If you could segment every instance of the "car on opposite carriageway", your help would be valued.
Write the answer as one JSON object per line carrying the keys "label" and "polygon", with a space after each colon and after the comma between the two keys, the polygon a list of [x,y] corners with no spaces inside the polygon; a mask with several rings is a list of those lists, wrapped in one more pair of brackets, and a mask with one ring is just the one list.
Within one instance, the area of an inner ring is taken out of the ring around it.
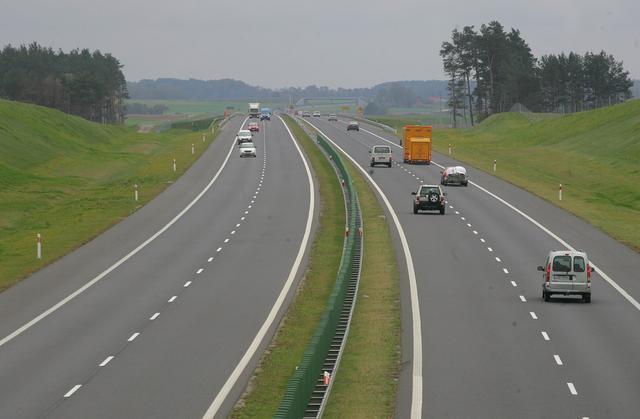
{"label": "car on opposite carriageway", "polygon": [[236,137],[237,145],[241,144],[245,142],[252,142],[253,140],[253,136],[251,131],[246,129],[241,129],[238,133]]}

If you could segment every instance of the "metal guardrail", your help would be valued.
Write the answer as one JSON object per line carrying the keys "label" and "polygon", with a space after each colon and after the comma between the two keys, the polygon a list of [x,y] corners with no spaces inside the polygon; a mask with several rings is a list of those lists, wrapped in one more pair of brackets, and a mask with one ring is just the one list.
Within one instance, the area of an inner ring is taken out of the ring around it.
{"label": "metal guardrail", "polygon": [[[356,296],[360,273],[360,264],[362,256],[362,223],[357,195],[350,176],[340,156],[324,138],[318,135],[317,142],[332,162],[343,187],[347,219],[345,237],[341,261],[335,284],[319,324],[307,347],[303,356],[288,384],[279,408],[273,418],[279,419],[292,418],[316,418],[321,415],[345,344]],[[328,382],[324,380],[327,373],[330,378]]]}

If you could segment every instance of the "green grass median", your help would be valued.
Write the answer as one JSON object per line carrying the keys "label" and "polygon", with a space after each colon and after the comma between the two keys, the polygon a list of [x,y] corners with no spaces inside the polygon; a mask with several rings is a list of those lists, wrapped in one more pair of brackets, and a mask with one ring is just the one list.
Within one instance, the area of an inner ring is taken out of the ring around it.
{"label": "green grass median", "polygon": [[[202,153],[212,140],[212,133],[207,133],[207,143],[202,143],[202,134],[184,130],[173,130],[160,134],[138,134],[135,129],[97,124],[47,108],[15,102],[0,100],[0,289],[4,289],[85,243],[135,211],[175,181]],[[42,236],[43,249],[41,261],[36,258],[36,236],[39,232]],[[138,184],[139,202],[134,200],[134,184]],[[173,172],[172,162],[175,157],[178,171]],[[195,144],[195,154],[191,154],[191,144]]]}
{"label": "green grass median", "polygon": [[[398,374],[400,323],[398,275],[393,248],[384,215],[371,189],[353,167],[349,166],[358,191],[365,228],[364,253],[360,289],[345,353],[338,371],[325,417],[371,418],[392,416],[395,406],[396,379]],[[302,128],[289,117],[285,117],[286,122],[303,148],[312,166],[320,188],[321,216],[309,259],[309,267],[294,299],[269,348],[261,360],[245,394],[231,414],[233,418],[271,417],[277,410],[289,380],[302,356],[325,308],[326,302],[335,282],[342,252],[345,217],[342,190],[332,166]]]}

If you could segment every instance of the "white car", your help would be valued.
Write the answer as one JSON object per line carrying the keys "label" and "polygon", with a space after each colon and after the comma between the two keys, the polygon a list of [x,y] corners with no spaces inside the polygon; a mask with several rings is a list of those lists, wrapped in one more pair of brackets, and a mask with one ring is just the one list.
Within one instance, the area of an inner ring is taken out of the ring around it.
{"label": "white car", "polygon": [[318,111],[314,111],[312,114],[313,117],[320,117],[321,115],[322,114]]}
{"label": "white car", "polygon": [[253,142],[244,142],[239,145],[240,155],[240,157],[255,157],[257,156],[256,151],[256,147]]}
{"label": "white car", "polygon": [[239,145],[245,142],[252,142],[253,138],[252,132],[249,130],[244,130],[244,129],[239,131],[236,137],[237,144]]}

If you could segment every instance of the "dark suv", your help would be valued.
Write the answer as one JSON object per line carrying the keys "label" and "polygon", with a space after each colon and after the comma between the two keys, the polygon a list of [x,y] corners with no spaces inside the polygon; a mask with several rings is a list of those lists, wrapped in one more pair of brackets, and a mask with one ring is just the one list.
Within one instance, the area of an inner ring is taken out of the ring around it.
{"label": "dark suv", "polygon": [[423,210],[440,211],[440,214],[445,214],[445,199],[446,193],[443,192],[439,185],[421,185],[416,192],[410,193],[414,196],[413,203],[413,210],[414,214],[417,214],[419,210]]}

